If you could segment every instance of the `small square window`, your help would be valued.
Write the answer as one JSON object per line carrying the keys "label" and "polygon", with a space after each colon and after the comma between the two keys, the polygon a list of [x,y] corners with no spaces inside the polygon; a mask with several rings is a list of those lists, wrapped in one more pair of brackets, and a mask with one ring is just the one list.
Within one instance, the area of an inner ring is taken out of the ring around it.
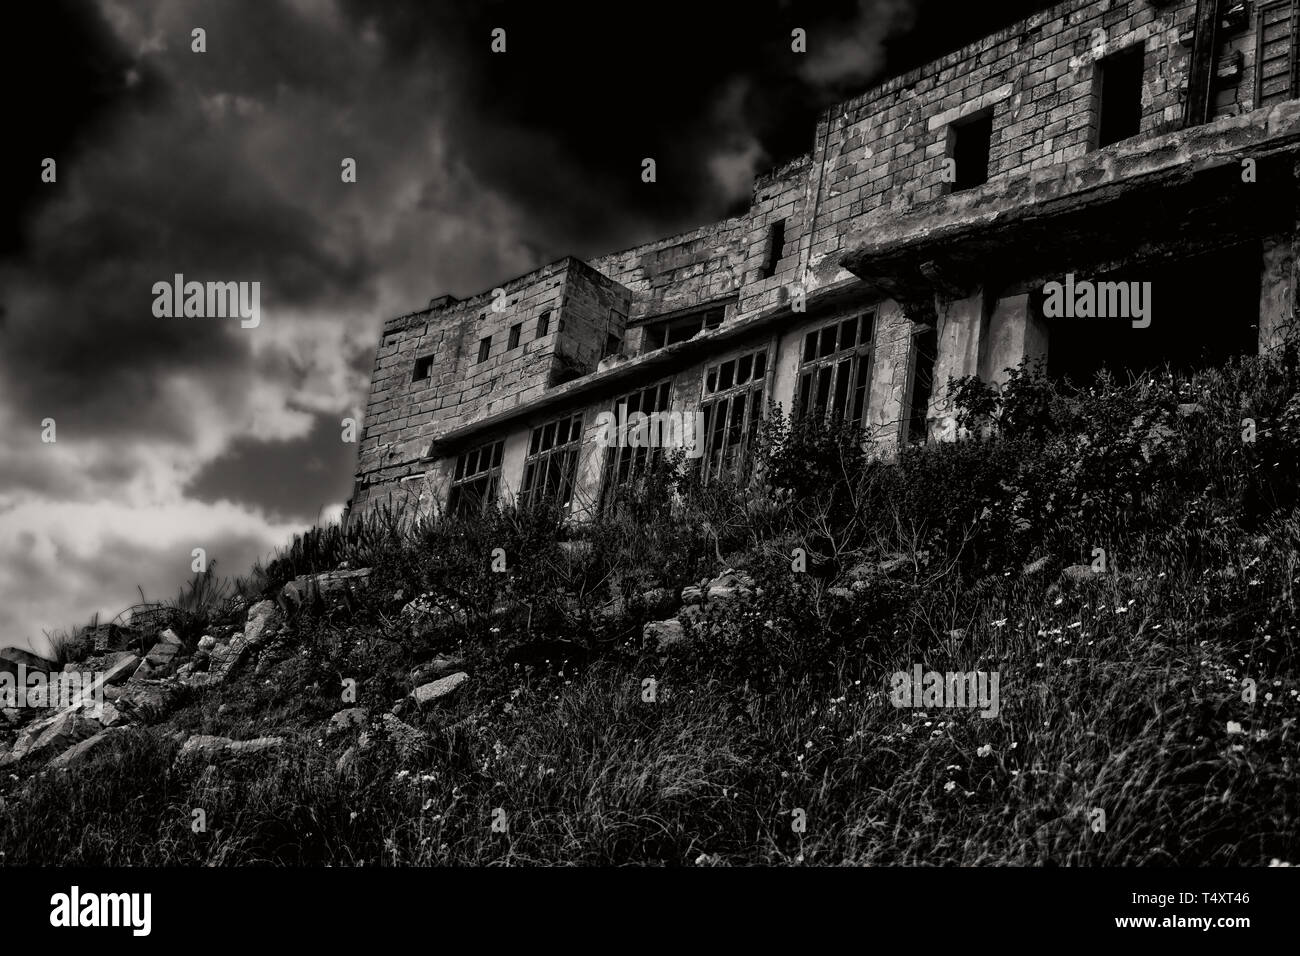
{"label": "small square window", "polygon": [[991,111],[985,111],[962,120],[950,127],[948,147],[948,159],[952,161],[955,178],[951,184],[952,191],[957,192],[979,187],[987,183],[989,176],[993,123]]}
{"label": "small square window", "polygon": [[510,328],[508,340],[508,348],[509,350],[519,347],[522,330],[522,323],[514,325]]}
{"label": "small square window", "polygon": [[430,355],[417,358],[414,368],[412,379],[413,382],[432,378],[432,369],[434,356]]}
{"label": "small square window", "polygon": [[491,346],[491,335],[481,339],[479,343],[477,362],[481,363],[486,361],[490,354]]}

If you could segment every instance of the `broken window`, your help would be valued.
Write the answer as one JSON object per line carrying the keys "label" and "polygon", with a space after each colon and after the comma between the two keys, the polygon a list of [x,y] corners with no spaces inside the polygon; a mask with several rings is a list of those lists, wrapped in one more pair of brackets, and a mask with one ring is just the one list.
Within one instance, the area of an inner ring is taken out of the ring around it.
{"label": "broken window", "polygon": [[908,409],[904,438],[906,442],[924,442],[928,436],[929,407],[933,391],[933,378],[937,347],[937,327],[929,325],[914,333],[911,352],[911,368]]}
{"label": "broken window", "polygon": [[432,369],[435,356],[429,355],[417,358],[413,370],[412,382],[420,381],[432,378]]}
{"label": "broken window", "polygon": [[799,419],[814,417],[857,424],[863,421],[866,412],[871,372],[875,312],[867,313],[828,324],[805,335],[796,397],[795,416]]}
{"label": "broken window", "polygon": [[1142,115],[1142,90],[1144,67],[1144,48],[1141,43],[1102,58],[1097,62],[1095,78],[1096,147],[1103,148],[1137,135],[1140,131]]}
{"label": "broken window", "polygon": [[577,467],[583,434],[581,414],[562,418],[532,430],[520,498],[532,506],[546,501],[566,510],[570,508],[576,488]]}
{"label": "broken window", "polygon": [[500,483],[504,441],[498,440],[462,454],[458,457],[448,500],[448,513],[460,516],[482,515],[497,499]]}
{"label": "broken window", "polygon": [[477,361],[480,363],[486,361],[489,356],[491,347],[491,335],[481,339],[479,343]]}
{"label": "broken window", "polygon": [[550,328],[550,321],[552,312],[548,309],[543,311],[538,318],[537,329],[535,338],[541,338],[549,334]]}
{"label": "broken window", "polygon": [[509,331],[507,350],[511,350],[519,346],[522,330],[522,323],[512,325]]}
{"label": "broken window", "polygon": [[953,162],[953,180],[950,191],[957,192],[984,185],[988,181],[993,127],[992,110],[985,110],[961,120],[949,127],[947,155]]}
{"label": "broken window", "polygon": [[646,325],[643,351],[648,352],[667,347],[690,339],[701,332],[714,329],[721,326],[725,312],[724,308],[719,306],[691,315],[671,320]]}
{"label": "broken window", "polygon": [[772,278],[776,274],[779,262],[783,257],[785,242],[786,220],[782,219],[769,224],[764,263],[762,267],[762,278]]}
{"label": "broken window", "polygon": [[1256,64],[1257,68],[1255,107],[1268,106],[1294,97],[1298,94],[1296,49],[1297,29],[1297,5],[1294,0],[1276,0],[1259,5]]}
{"label": "broken window", "polygon": [[662,459],[663,449],[656,447],[631,448],[626,439],[632,428],[623,433],[623,424],[636,412],[648,415],[669,410],[672,381],[668,379],[616,399],[613,406],[616,432],[616,447],[610,448],[606,456],[606,472],[602,491],[605,505],[612,503],[615,491],[620,487],[628,485],[644,474]]}
{"label": "broken window", "polygon": [[606,335],[606,340],[602,356],[602,358],[617,354],[621,348],[622,340],[619,336],[612,333]]}
{"label": "broken window", "polygon": [[744,476],[749,466],[751,454],[763,416],[768,350],[764,348],[706,368],[702,408],[704,450],[702,459],[704,481],[727,474]]}

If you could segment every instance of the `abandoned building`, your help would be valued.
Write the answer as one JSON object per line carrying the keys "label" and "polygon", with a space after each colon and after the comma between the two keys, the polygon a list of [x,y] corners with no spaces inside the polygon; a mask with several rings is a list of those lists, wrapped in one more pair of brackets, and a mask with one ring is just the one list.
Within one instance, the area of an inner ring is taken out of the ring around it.
{"label": "abandoned building", "polygon": [[[401,507],[471,509],[496,501],[549,498],[580,517],[635,474],[654,449],[609,446],[594,434],[601,412],[702,411],[704,452],[694,463],[708,477],[739,467],[770,401],[794,416],[828,416],[855,423],[880,452],[952,433],[946,381],[970,374],[997,381],[1022,360],[1043,358],[1051,374],[1084,381],[1104,365],[1123,375],[1165,362],[1185,368],[1269,346],[1295,311],[1300,121],[1297,0],[1068,0],[825,111],[813,132],[810,152],[758,179],[747,214],[589,261],[566,258],[469,299],[436,298],[424,309],[386,321],[378,348],[349,512],[359,516],[384,501]],[[1070,282],[1147,283],[1148,322],[1046,315],[1044,288]]]}

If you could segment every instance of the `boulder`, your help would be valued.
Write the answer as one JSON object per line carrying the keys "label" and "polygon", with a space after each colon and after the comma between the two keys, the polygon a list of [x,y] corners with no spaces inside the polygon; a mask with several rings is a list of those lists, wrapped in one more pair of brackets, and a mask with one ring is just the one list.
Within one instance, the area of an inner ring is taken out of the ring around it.
{"label": "boulder", "polygon": [[643,629],[643,642],[654,644],[656,651],[661,652],[686,641],[686,634],[683,624],[675,618],[657,622],[651,622],[646,624]]}
{"label": "boulder", "polygon": [[211,735],[193,735],[186,740],[177,756],[177,760],[204,760],[212,762],[226,759],[272,752],[280,749],[284,743],[284,738],[276,736],[237,741],[226,737]]}
{"label": "boulder", "polygon": [[76,744],[64,751],[47,765],[49,769],[71,769],[86,761],[94,755],[109,748],[113,741],[127,732],[126,728],[114,727],[102,731]]}
{"label": "boulder", "polygon": [[366,708],[360,707],[354,707],[342,710],[336,713],[330,718],[326,731],[326,736],[330,737],[344,733],[354,728],[365,726],[368,718],[368,712]]}
{"label": "boulder", "polygon": [[59,670],[57,663],[18,647],[5,647],[0,649],[0,669],[16,675],[20,664],[29,672],[38,671],[46,673],[55,672]]}
{"label": "boulder", "polygon": [[413,690],[411,695],[417,704],[422,707],[433,703],[446,702],[469,680],[469,675],[464,672],[459,672],[418,687]]}
{"label": "boulder", "polygon": [[1042,574],[1048,570],[1053,562],[1053,558],[1050,555],[1041,557],[1023,567],[1021,573],[1023,577],[1035,577]]}
{"label": "boulder", "polygon": [[1090,565],[1072,565],[1065,568],[1061,574],[1061,579],[1072,584],[1081,584],[1090,583],[1100,576],[1098,572],[1094,571]]}
{"label": "boulder", "polygon": [[26,758],[37,758],[61,753],[76,744],[94,735],[103,729],[99,723],[86,717],[78,709],[67,709],[51,717],[29,725],[15,742],[11,751],[2,761],[7,764]]}
{"label": "boulder", "polygon": [[255,649],[254,644],[242,636],[236,636],[229,644],[217,645],[210,654],[211,663],[208,672],[213,680],[223,682],[233,677],[247,662]]}
{"label": "boulder", "polygon": [[159,640],[145,656],[132,676],[131,680],[155,679],[164,675],[171,670],[175,658],[182,649],[182,643],[172,630],[168,629],[161,635]]}
{"label": "boulder", "polygon": [[288,612],[297,610],[306,602],[317,598],[329,602],[336,600],[342,595],[367,585],[373,570],[369,568],[351,570],[341,568],[335,571],[311,575],[300,575],[284,585],[279,594],[279,605]]}
{"label": "boulder", "polygon": [[463,659],[456,657],[440,657],[419,665],[410,672],[410,677],[413,684],[420,684],[466,670],[466,664]]}
{"label": "boulder", "polygon": [[243,633],[245,642],[255,648],[260,646],[279,622],[279,610],[274,601],[264,600],[253,605],[248,611]]}
{"label": "boulder", "polygon": [[217,642],[215,638],[210,635],[204,635],[199,639],[197,646],[197,650],[203,652],[210,652],[216,646]]}

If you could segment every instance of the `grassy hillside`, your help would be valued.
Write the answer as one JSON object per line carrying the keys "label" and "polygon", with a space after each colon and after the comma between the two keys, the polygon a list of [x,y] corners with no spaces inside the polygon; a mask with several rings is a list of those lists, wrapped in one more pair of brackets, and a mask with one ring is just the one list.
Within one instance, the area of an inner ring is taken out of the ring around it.
{"label": "grassy hillside", "polygon": [[[0,840],[4,863],[94,864],[956,864],[1152,865],[1300,863],[1296,581],[1300,580],[1300,364],[1293,348],[1184,379],[1165,376],[1067,391],[1022,368],[999,394],[974,381],[954,383],[964,438],[908,451],[892,464],[869,460],[846,431],[791,426],[775,414],[761,436],[761,484],[699,487],[663,468],[628,494],[615,514],[578,529],[548,511],[503,511],[476,522],[382,514],[348,530],[317,528],[227,592],[201,579],[167,619],[183,643],[182,671],[156,680],[157,698],[70,770],[22,759],[4,769]],[[996,718],[965,708],[896,709],[889,698],[892,673],[925,670],[997,672],[1000,700]],[[199,639],[245,633],[248,606],[300,580],[271,616],[266,639],[222,678]],[[244,752],[180,753],[200,733],[239,740],[275,737]],[[470,677],[441,696],[422,702],[408,695],[456,672]],[[370,568],[339,586],[307,587],[301,575]],[[361,711],[334,727],[331,716],[354,707]]]}

